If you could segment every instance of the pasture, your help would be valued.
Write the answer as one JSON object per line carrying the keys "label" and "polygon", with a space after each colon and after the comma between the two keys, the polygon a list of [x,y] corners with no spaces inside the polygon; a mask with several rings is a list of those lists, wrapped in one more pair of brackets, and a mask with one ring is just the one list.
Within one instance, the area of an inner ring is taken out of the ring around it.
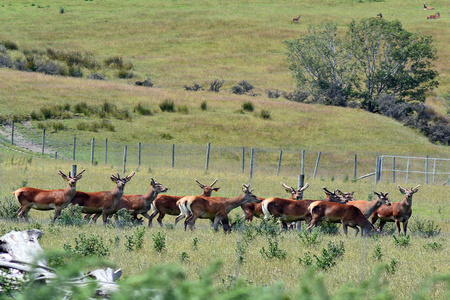
{"label": "pasture", "polygon": [[[110,250],[105,258],[124,271],[124,278],[145,274],[148,269],[164,264],[173,264],[181,266],[189,280],[197,280],[202,272],[214,262],[220,261],[222,265],[219,272],[214,275],[214,284],[223,291],[242,280],[245,284],[258,286],[273,285],[282,282],[288,294],[295,294],[300,279],[307,275],[308,267],[298,261],[309,255],[313,259],[314,255],[320,257],[322,249],[326,249],[329,244],[338,245],[342,242],[346,253],[336,261],[336,265],[326,270],[321,270],[327,291],[335,296],[344,285],[357,283],[374,276],[376,267],[385,264],[387,269],[378,279],[397,299],[410,299],[430,277],[448,273],[450,223],[448,217],[448,186],[422,185],[413,198],[413,215],[408,227],[411,240],[405,244],[399,243],[392,237],[393,226],[386,226],[387,234],[370,238],[354,237],[354,230],[350,228],[348,238],[343,235],[319,234],[317,243],[306,244],[298,231],[278,232],[273,236],[270,232],[258,233],[257,226],[245,229],[236,229],[226,235],[220,231],[215,234],[208,221],[198,220],[194,231],[184,231],[182,222],[174,228],[169,225],[161,229],[155,221],[153,229],[146,226],[120,228],[112,225],[104,226],[99,222],[95,225],[67,226],[49,224],[54,211],[30,211],[30,224],[13,220],[1,219],[2,232],[33,227],[41,228],[45,233],[40,242],[45,250],[62,250],[65,244],[73,246],[82,233],[87,237],[94,235]],[[2,180],[1,201],[15,201],[11,192],[25,183],[30,186],[48,189],[62,188],[65,184],[55,170],[70,170],[70,162],[35,158],[31,160],[20,155],[4,154],[0,162],[0,176]],[[241,185],[249,179],[244,176],[205,174],[204,170],[161,169],[156,173],[143,169],[137,171],[135,177],[126,185],[125,194],[148,192],[150,176],[165,185],[170,195],[199,194],[200,190],[194,180],[209,181],[217,177],[220,190],[217,195],[230,197],[239,195]],[[390,202],[402,201],[402,196],[394,183],[383,183],[374,185],[372,180],[353,182],[323,180],[307,180],[311,185],[304,193],[304,198],[323,199],[322,186],[355,192],[355,198],[368,200],[373,191],[389,192]],[[110,166],[98,164],[98,166],[86,167],[86,171],[77,184],[77,190],[90,191],[110,190],[113,186],[109,179],[109,173],[120,171]],[[288,197],[279,182],[291,183],[296,178],[259,175],[253,178],[252,185],[257,196],[266,197],[275,196]],[[439,284],[426,295],[434,299],[446,299],[446,284]],[[142,248],[130,250],[130,237],[135,236],[140,229],[144,230]],[[285,252],[285,258],[269,258],[262,253],[269,250],[274,240],[278,243],[274,250]],[[431,221],[440,234],[425,237],[420,226]],[[164,235],[165,246],[160,252],[155,249],[155,236]],[[239,207],[229,214],[234,220],[243,213]],[[165,216],[164,224],[173,224],[174,216]]]}

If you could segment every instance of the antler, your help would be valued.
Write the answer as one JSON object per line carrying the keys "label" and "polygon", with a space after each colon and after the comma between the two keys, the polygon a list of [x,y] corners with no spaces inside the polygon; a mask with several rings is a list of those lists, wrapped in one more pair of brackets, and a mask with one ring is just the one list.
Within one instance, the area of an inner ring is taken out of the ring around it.
{"label": "antler", "polygon": [[206,186],[200,182],[196,179],[195,180],[201,188],[204,188]]}
{"label": "antler", "polygon": [[417,192],[419,187],[420,187],[420,184],[415,187],[410,189],[414,192],[412,193],[416,193]]}
{"label": "antler", "polygon": [[244,193],[249,194],[247,193],[252,193],[252,192],[254,189],[249,190],[250,186],[250,183],[249,185],[243,184],[243,189],[242,189]]}
{"label": "antler", "polygon": [[324,191],[328,194],[332,194],[334,193],[330,191],[325,187],[323,187]]}
{"label": "antler", "polygon": [[302,192],[308,188],[309,187],[309,183],[307,183],[302,187],[300,188],[300,192]]}
{"label": "antler", "polygon": [[58,172],[59,176],[60,175],[65,179],[67,179],[67,175],[66,175],[63,173],[62,172],[60,169]]}
{"label": "antler", "polygon": [[215,179],[211,185],[210,183],[210,187],[213,187],[214,185],[218,180],[219,179]]}
{"label": "antler", "polygon": [[287,186],[287,185],[282,182],[281,181],[281,185],[285,188],[287,192],[294,193],[295,193],[295,189],[292,187]]}
{"label": "antler", "polygon": [[133,170],[129,175],[124,178],[121,179],[124,180],[126,182],[130,181],[131,179],[135,174],[135,173]]}
{"label": "antler", "polygon": [[82,173],[86,172],[85,171],[85,169],[82,170],[82,171],[78,173],[75,177],[78,179],[82,178]]}

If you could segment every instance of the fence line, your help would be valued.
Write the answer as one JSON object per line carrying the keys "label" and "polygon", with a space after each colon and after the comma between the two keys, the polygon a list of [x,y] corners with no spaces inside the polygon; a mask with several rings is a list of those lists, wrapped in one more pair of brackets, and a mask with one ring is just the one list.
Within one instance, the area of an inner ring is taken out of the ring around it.
{"label": "fence line", "polygon": [[[395,156],[389,155],[377,156],[349,154],[344,157],[341,153],[329,152],[317,152],[317,158],[312,150],[301,150],[265,148],[227,147],[214,146],[207,142],[205,162],[205,147],[195,145],[151,144],[138,142],[134,145],[125,145],[105,140],[96,142],[94,137],[90,141],[74,138],[72,142],[51,139],[51,135],[46,136],[44,128],[42,136],[42,153],[49,154],[48,149],[53,149],[55,158],[88,161],[95,166],[103,157],[105,164],[110,164],[116,166],[122,165],[124,174],[127,164],[133,166],[147,166],[151,169],[162,167],[183,168],[205,168],[206,172],[225,172],[244,173],[246,169],[246,164],[249,160],[248,172],[250,181],[255,174],[275,174],[279,176],[302,176],[302,180],[308,176],[315,178],[319,176],[347,180],[363,179],[375,175],[375,183],[385,180],[395,182],[401,181],[407,183],[411,181],[428,184],[450,184],[450,159],[442,158]],[[357,173],[364,174],[359,177]],[[11,137],[11,143],[15,142]]]}

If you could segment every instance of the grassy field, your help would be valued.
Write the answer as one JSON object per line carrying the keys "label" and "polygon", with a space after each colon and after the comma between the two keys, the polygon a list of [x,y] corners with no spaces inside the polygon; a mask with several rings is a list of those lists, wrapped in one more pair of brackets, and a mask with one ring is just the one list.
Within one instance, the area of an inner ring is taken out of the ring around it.
{"label": "grassy field", "polygon": [[[398,299],[410,299],[429,278],[448,272],[450,223],[448,217],[450,211],[447,186],[422,185],[413,200],[413,217],[409,223],[410,242],[405,246],[396,245],[393,237],[389,234],[374,238],[353,237],[354,231],[350,228],[348,237],[340,236],[319,235],[318,243],[313,245],[304,244],[296,231],[277,233],[277,248],[286,253],[285,259],[267,258],[261,254],[262,249],[269,250],[270,235],[259,234],[253,229],[253,239],[248,240],[248,231],[236,230],[229,234],[215,233],[206,221],[199,219],[196,230],[185,232],[183,226],[160,228],[156,223],[154,228],[145,228],[142,250],[128,250],[129,238],[136,234],[137,228],[117,228],[113,226],[93,225],[72,226],[50,225],[50,219],[54,212],[42,212],[31,210],[31,224],[5,219],[0,220],[2,231],[7,232],[12,229],[21,230],[33,227],[41,228],[45,233],[40,242],[45,250],[60,250],[67,244],[74,246],[81,233],[88,237],[95,236],[100,239],[100,243],[109,249],[109,255],[105,258],[124,270],[124,278],[143,274],[150,268],[166,263],[180,265],[189,279],[195,280],[212,262],[219,261],[223,264],[219,273],[214,276],[214,281],[221,290],[233,286],[238,279],[252,285],[271,285],[282,281],[289,294],[297,289],[298,281],[306,275],[307,267],[298,261],[307,254],[320,256],[322,250],[331,242],[338,246],[342,240],[346,253],[337,260],[335,266],[326,271],[321,271],[329,293],[335,295],[342,286],[358,282],[373,276],[377,266],[384,264],[393,267],[379,278]],[[65,184],[55,170],[70,170],[70,162],[35,158],[13,154],[4,154],[0,163],[0,177],[2,181],[0,196],[3,204],[16,201],[11,192],[23,185],[27,185],[47,189],[62,188]],[[218,176],[221,189],[216,195],[230,197],[240,195],[240,185],[247,180],[246,176],[229,176],[225,174],[205,174],[203,170],[189,169],[178,169],[176,173],[169,169],[159,169],[157,173],[143,169],[127,184],[125,193],[145,193],[149,187],[149,178],[153,177],[170,189],[168,194],[178,195],[195,194],[201,192],[192,178],[207,182]],[[391,202],[401,201],[402,197],[395,184],[382,183],[375,185],[372,180],[352,182],[321,180],[309,180],[310,188],[305,191],[305,198],[319,199],[323,197],[322,185],[331,189],[338,188],[347,191],[355,191],[355,198],[368,200],[373,191],[389,192]],[[79,190],[89,191],[110,190],[113,186],[108,177],[110,173],[118,171],[110,166],[101,165],[89,167],[77,185]],[[286,196],[284,189],[279,185],[279,181],[292,182],[296,178],[261,175],[255,177],[252,182],[255,194],[262,197]],[[432,220],[435,231],[441,230],[439,234],[429,238],[423,237],[418,227]],[[433,299],[445,299],[445,285],[438,285],[427,295]],[[155,237],[158,233],[165,235],[165,249],[160,253],[155,250]],[[173,224],[174,216],[165,216],[164,224]],[[380,247],[381,259],[374,259],[376,247]],[[239,208],[230,214],[234,218],[243,213]],[[386,226],[387,231],[393,230],[393,226]],[[434,251],[430,245],[439,245]],[[243,256],[243,264],[238,257]]]}
{"label": "grassy field", "polygon": [[[446,98],[450,94],[449,63],[450,26],[447,16],[450,4],[440,0],[428,4],[441,13],[439,20],[426,20],[422,2],[397,0],[386,2],[352,1],[232,1],[197,0],[149,1],[96,0],[92,1],[1,1],[0,6],[0,40],[16,42],[20,49],[41,50],[48,48],[67,51],[90,52],[98,61],[117,56],[133,64],[134,78],[121,80],[109,69],[105,81],[55,76],[0,69],[0,116],[25,116],[52,106],[82,103],[97,107],[107,103],[129,112],[128,119],[108,118],[116,130],[85,131],[76,129],[80,122],[94,123],[103,120],[96,115],[81,116],[74,113],[70,119],[16,123],[16,132],[39,144],[43,127],[58,121],[65,128],[55,131],[49,126],[47,143],[70,145],[75,135],[88,154],[90,138],[119,144],[180,145],[205,146],[208,142],[217,147],[254,147],[276,149],[269,156],[276,162],[278,149],[286,150],[286,160],[298,169],[275,176],[274,172],[257,172],[251,182],[257,196],[287,196],[279,181],[296,186],[299,164],[298,154],[289,157],[289,151],[307,150],[308,155],[322,151],[332,167],[315,179],[311,179],[311,166],[307,170],[310,187],[305,193],[305,198],[322,199],[322,186],[355,192],[356,199],[369,199],[374,191],[390,192],[390,200],[396,202],[402,199],[396,185],[384,179],[377,185],[369,178],[354,182],[342,178],[352,174],[351,159],[355,153],[361,158],[361,172],[373,172],[374,158],[380,155],[405,155],[450,158],[449,148],[432,144],[423,135],[388,118],[358,110],[290,102],[283,98],[273,99],[267,97],[265,90],[293,91],[295,85],[289,72],[283,40],[299,38],[310,26],[333,20],[343,29],[354,19],[373,17],[380,11],[387,20],[398,19],[408,31],[433,35],[439,58],[434,65],[440,74],[440,86],[427,99],[427,104],[444,115],[449,108]],[[411,241],[407,247],[396,246],[390,233],[377,238],[362,239],[354,237],[351,228],[349,237],[321,235],[321,242],[314,246],[305,246],[296,232],[279,233],[279,248],[286,251],[286,259],[267,259],[259,252],[269,247],[267,235],[256,235],[243,255],[244,263],[239,262],[237,251],[245,236],[244,231],[235,231],[228,235],[213,232],[207,222],[199,222],[195,232],[185,232],[182,227],[145,229],[143,249],[131,251],[126,249],[127,237],[136,233],[136,228],[121,229],[103,225],[63,226],[49,224],[51,212],[30,212],[32,223],[27,224],[5,219],[0,220],[2,231],[40,227],[45,232],[40,244],[47,250],[63,249],[64,244],[73,244],[79,234],[98,235],[111,250],[107,259],[124,270],[124,278],[142,274],[149,268],[165,263],[181,265],[189,279],[194,279],[214,261],[222,261],[223,265],[214,282],[223,290],[233,285],[238,278],[255,285],[271,285],[282,280],[289,292],[295,290],[308,268],[298,262],[308,252],[317,255],[331,242],[344,242],[345,254],[330,271],[322,271],[329,292],[336,295],[343,284],[360,282],[374,274],[377,265],[386,264],[392,267],[380,279],[398,299],[409,299],[430,277],[448,273],[450,220],[448,185],[425,185],[423,180],[408,185],[422,184],[413,201],[413,218],[410,222]],[[120,164],[102,164],[101,155],[98,164],[91,166],[87,154],[75,161],[49,159],[45,156],[17,152],[18,148],[8,146],[7,138],[0,138],[0,202],[13,201],[12,192],[23,185],[48,189],[62,188],[65,184],[57,173],[60,168],[65,174],[73,163],[87,170],[77,185],[80,191],[112,190],[109,173],[121,172]],[[200,194],[194,178],[207,183],[219,177],[220,196],[237,196],[248,179],[248,173],[230,172],[224,167],[213,167],[207,172],[201,166],[186,164],[174,169],[145,162],[140,168],[133,162],[127,168],[136,170],[136,175],[126,187],[126,194],[147,192],[151,176],[170,189],[168,195]],[[182,86],[197,83],[208,89],[210,82],[216,78],[226,80],[219,94],[206,91],[188,92]],[[255,85],[256,97],[232,95],[230,88],[244,79]],[[430,239],[421,236],[416,228],[425,221],[434,221],[442,233]],[[166,249],[159,254],[153,247],[153,236],[159,232],[166,234]],[[443,283],[427,294],[429,299],[447,299]],[[144,117],[132,111],[139,103],[150,109],[154,115]],[[159,105],[166,100],[174,101],[175,113],[161,112]],[[150,77],[155,85],[151,88],[134,86],[134,81]],[[254,112],[243,111],[242,104],[249,101],[254,104]],[[379,261],[373,257],[377,244],[383,255]],[[259,116],[262,110],[269,111],[271,117],[267,121]],[[231,156],[223,165],[236,163],[237,159]],[[428,245],[434,243],[442,246],[433,251]],[[168,215],[164,221],[171,224],[175,218]],[[290,21],[301,14],[299,24]],[[198,250],[191,247],[198,238]],[[201,109],[202,102],[207,104],[207,110]],[[181,260],[184,251],[189,259]]]}

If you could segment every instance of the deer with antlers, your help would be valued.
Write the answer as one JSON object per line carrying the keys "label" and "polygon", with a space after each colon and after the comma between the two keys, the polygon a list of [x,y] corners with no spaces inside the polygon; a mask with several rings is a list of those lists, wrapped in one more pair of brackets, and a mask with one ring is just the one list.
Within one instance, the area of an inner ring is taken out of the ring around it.
{"label": "deer with antlers", "polygon": [[324,201],[325,202],[337,202],[345,204],[348,200],[342,196],[342,195],[337,188],[334,192],[331,192],[325,188],[324,189],[327,197],[323,200],[296,200],[286,199],[274,197],[265,199],[262,203],[262,209],[264,213],[265,218],[273,217],[280,220],[284,229],[287,229],[287,223],[300,221],[305,220],[308,224],[311,220],[311,214],[308,208],[312,203]]}
{"label": "deer with antlers", "polygon": [[351,201],[347,202],[347,205],[351,205],[357,207],[364,215],[367,219],[371,216],[374,211],[378,209],[381,205],[385,205],[390,206],[391,204],[388,199],[388,192],[385,193],[381,192],[380,193],[374,192],[375,195],[377,195],[377,199],[370,201],[359,200]]}
{"label": "deer with antlers", "polygon": [[[180,217],[181,212],[179,206],[177,205],[177,201],[184,197],[182,196],[160,195],[152,202],[152,213],[149,217],[149,226],[152,226],[152,220],[159,214],[157,220],[160,226],[163,227],[162,221],[166,214],[180,216],[175,221],[175,225],[182,219],[185,217],[183,213]],[[199,196],[210,197],[213,192],[218,192],[221,187],[212,187],[217,183],[218,179],[215,179],[209,186],[202,183],[198,179],[194,179],[203,191],[203,193]]]}
{"label": "deer with antlers", "polygon": [[20,188],[13,193],[20,204],[20,208],[17,212],[18,218],[24,218],[28,223],[28,213],[31,208],[38,210],[50,210],[55,209],[55,213],[52,222],[54,222],[60,215],[63,209],[68,206],[68,205],[76,194],[76,184],[78,180],[82,178],[82,173],[86,171],[84,168],[81,172],[73,176],[72,177],[70,171],[68,176],[63,173],[59,170],[58,174],[66,181],[68,181],[68,185],[65,189],[49,190],[45,190],[28,187]]}
{"label": "deer with antlers", "polygon": [[398,185],[400,192],[404,195],[404,199],[400,202],[391,203],[390,207],[386,205],[381,205],[377,210],[372,213],[371,219],[372,225],[380,218],[380,223],[378,228],[381,232],[386,222],[395,222],[398,230],[398,235],[401,232],[400,223],[403,223],[403,230],[405,237],[406,235],[408,221],[411,216],[412,212],[412,200],[413,194],[415,194],[420,186],[420,184],[415,187],[409,190],[402,187]]}
{"label": "deer with antlers", "polygon": [[91,221],[95,223],[97,219],[100,215],[103,215],[103,222],[106,226],[107,222],[108,216],[115,208],[120,199],[122,198],[125,186],[131,179],[135,174],[134,170],[127,177],[121,178],[117,172],[117,176],[111,173],[110,180],[116,184],[113,190],[109,191],[93,192],[85,192],[77,191],[74,197],[71,202],[72,204],[82,206],[82,212],[88,214],[88,215],[95,214]]}
{"label": "deer with antlers", "polygon": [[[252,193],[253,189],[250,190],[249,185],[243,184],[243,189],[242,187],[243,194],[237,197],[230,198],[220,197],[187,196],[179,200],[185,204],[179,208],[188,211],[186,220],[185,221],[185,231],[189,225],[189,227],[192,231],[196,220],[199,218],[213,220],[213,227],[215,231],[218,231],[218,225],[222,223],[224,232],[228,232],[232,230],[228,219],[228,213],[232,210],[246,203],[257,203],[262,201]],[[186,201],[182,201],[185,198]]]}
{"label": "deer with antlers", "polygon": [[434,10],[434,7],[429,7],[425,5],[427,4],[423,4],[424,10]]}
{"label": "deer with antlers", "polygon": [[440,18],[440,13],[438,12],[434,15],[430,15],[425,18],[427,19],[436,19]]}
{"label": "deer with antlers", "polygon": [[300,18],[300,14],[299,16],[295,18],[296,17],[292,18],[292,22],[298,22]]}
{"label": "deer with antlers", "polygon": [[[242,210],[243,210],[245,215],[245,219],[248,221],[252,221],[254,216],[258,218],[262,217],[264,214],[262,208],[262,202],[258,203],[247,203],[241,206]],[[281,181],[281,185],[285,188],[286,192],[290,193],[291,195],[291,200],[302,200],[303,198],[303,191],[307,189],[309,186],[308,182],[304,186],[297,190],[293,187],[288,186],[282,182]],[[266,199],[260,198],[261,201],[265,200]]]}

